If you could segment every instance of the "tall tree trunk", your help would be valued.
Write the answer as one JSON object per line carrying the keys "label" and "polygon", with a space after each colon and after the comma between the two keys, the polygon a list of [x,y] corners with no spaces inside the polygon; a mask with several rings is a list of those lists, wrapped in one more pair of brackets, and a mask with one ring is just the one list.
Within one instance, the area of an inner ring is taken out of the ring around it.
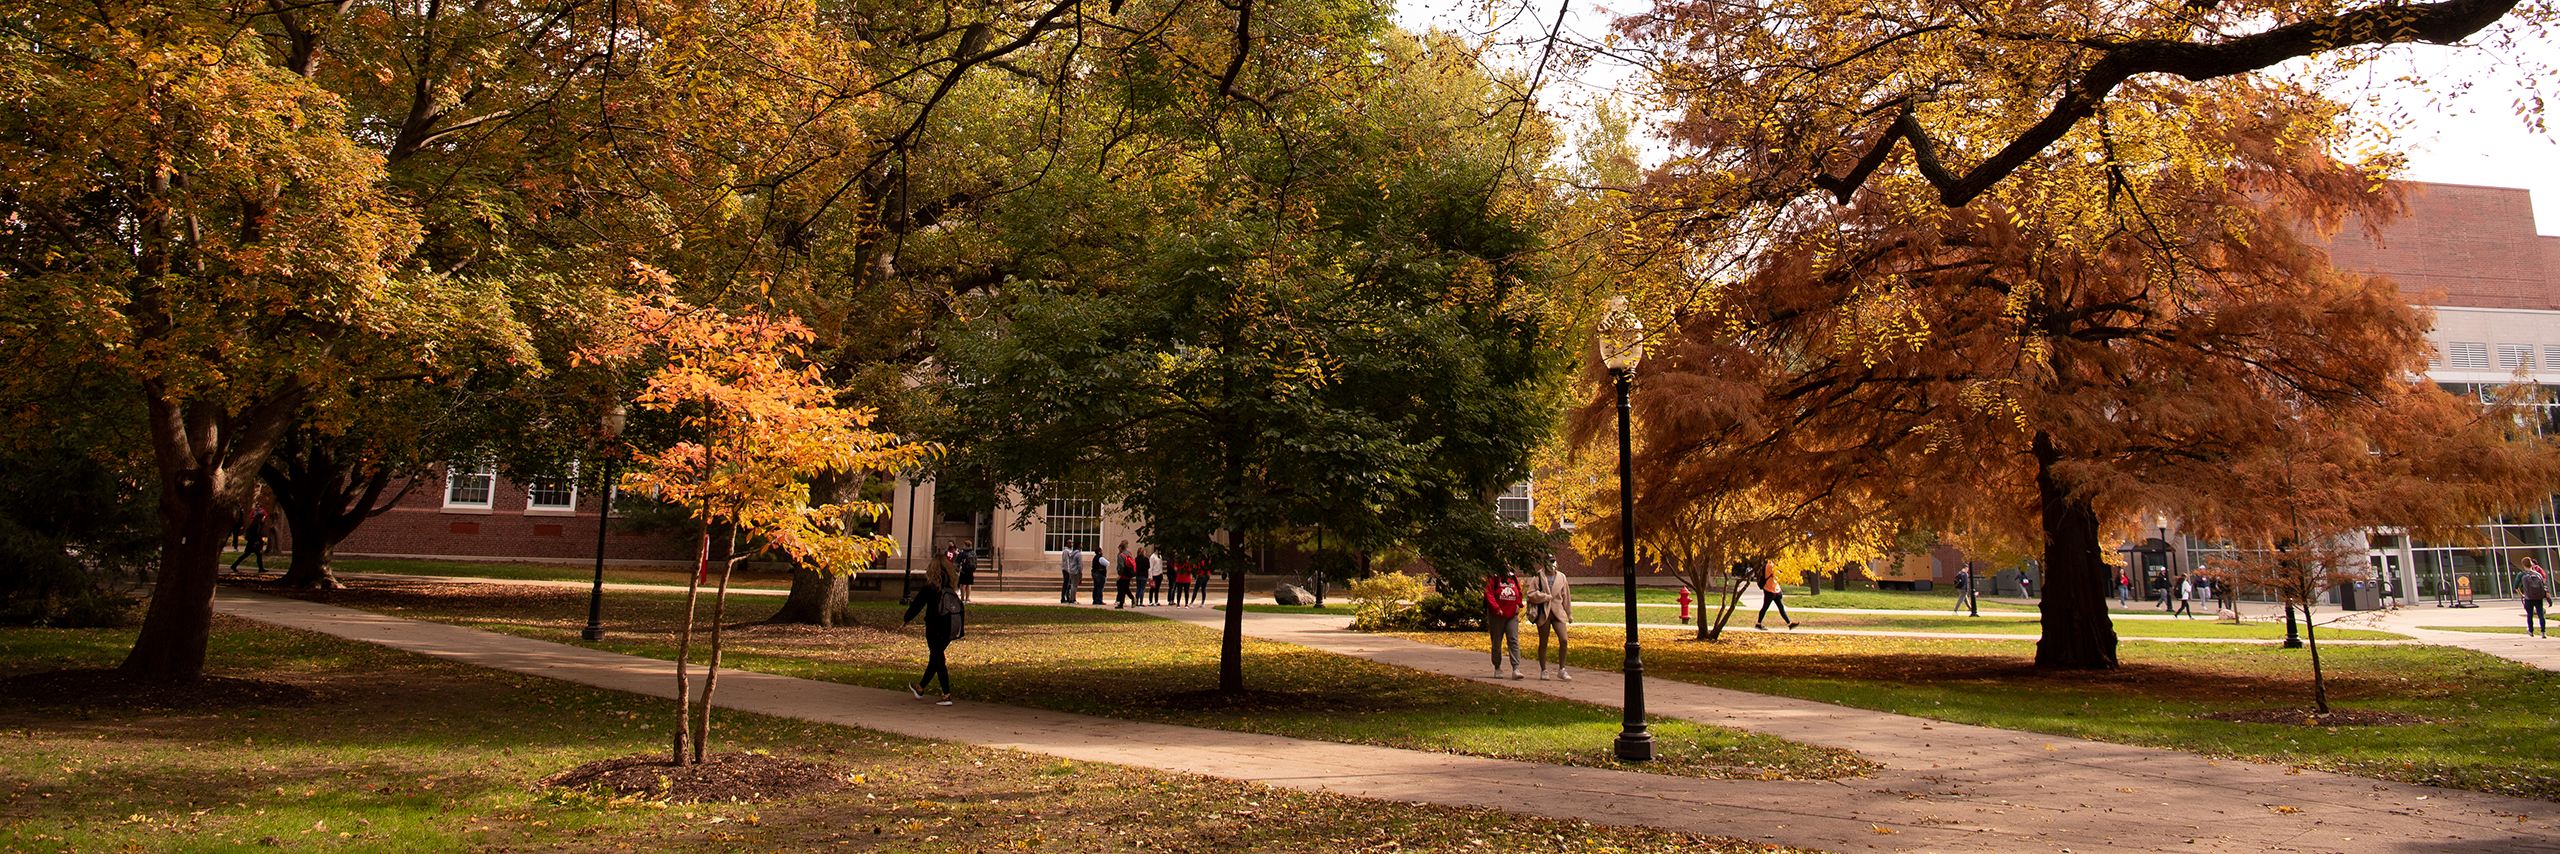
{"label": "tall tree trunk", "polygon": [[832,627],[854,623],[854,612],[849,603],[849,576],[827,573],[804,566],[794,566],[791,573],[792,585],[783,606],[765,622],[781,624],[805,624]]}
{"label": "tall tree trunk", "polygon": [[[686,745],[692,726],[693,699],[688,671],[688,663],[699,595],[709,564],[711,532],[707,521],[699,538],[697,572],[689,581],[685,611],[679,634],[679,645],[675,662],[675,672],[679,685],[679,720],[675,733],[671,764],[682,767],[688,764]],[[708,503],[706,499],[704,517],[709,517]]]}
{"label": "tall tree trunk", "polygon": [[2095,509],[2086,498],[2072,495],[2067,485],[2058,480],[2053,470],[2060,457],[2049,434],[2040,432],[2033,438],[2045,549],[2045,592],[2039,606],[2042,617],[2035,661],[2037,667],[2068,669],[2112,669],[2118,666],[2117,639],[2105,607],[2110,568],[2102,560],[2099,519]]}
{"label": "tall tree trunk", "polygon": [[2306,601],[2304,609],[2303,635],[2310,652],[2313,674],[2313,694],[2316,710],[2321,714],[2329,714],[2331,710],[2325,686],[2325,675],[2316,637],[2316,626],[2308,619],[2310,610]]}
{"label": "tall tree trunk", "polygon": [[[791,587],[781,608],[765,621],[774,624],[806,624],[832,628],[854,622],[854,613],[849,604],[849,576],[815,570],[795,563],[791,573]],[[859,473],[849,474],[827,471],[814,478],[811,488],[813,502],[840,504],[857,498],[867,478]]]}
{"label": "tall tree trunk", "polygon": [[252,497],[256,473],[275,448],[305,392],[300,386],[286,386],[255,401],[235,415],[212,402],[176,400],[163,384],[146,381],[144,390],[155,463],[160,475],[161,559],[157,582],[136,641],[120,668],[127,676],[154,681],[193,681],[201,678],[209,645],[211,602],[229,525]]}
{"label": "tall tree trunk", "polygon": [[[696,763],[703,761],[711,728],[711,712],[723,650],[726,596],[735,568],[745,558],[737,553],[738,526],[732,525],[722,565],[723,570],[716,588],[710,646],[710,654],[693,741],[693,758]],[[733,520],[739,515],[733,510]]]}
{"label": "tall tree trunk", "polygon": [[334,577],[332,563],[335,547],[359,528],[363,521],[386,511],[408,492],[406,486],[388,501],[380,500],[393,476],[386,468],[353,466],[328,438],[305,435],[289,438],[260,470],[261,480],[271,488],[285,517],[291,544],[289,568],[281,581],[288,586],[306,589],[336,589],[342,586]]}
{"label": "tall tree trunk", "polygon": [[1220,649],[1219,690],[1223,692],[1241,692],[1244,688],[1244,678],[1241,663],[1246,580],[1251,563],[1246,553],[1244,533],[1231,530],[1227,548],[1228,582],[1227,603]]}

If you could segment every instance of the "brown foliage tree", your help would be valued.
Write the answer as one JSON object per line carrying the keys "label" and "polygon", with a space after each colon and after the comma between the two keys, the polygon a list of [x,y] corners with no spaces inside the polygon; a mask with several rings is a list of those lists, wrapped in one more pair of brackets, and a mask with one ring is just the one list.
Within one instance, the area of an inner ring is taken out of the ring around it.
{"label": "brown foliage tree", "polygon": [[1725,178],[1682,203],[1690,211],[1718,218],[1752,205],[1823,193],[1845,204],[1873,178],[1907,168],[1943,206],[1966,206],[2094,122],[2104,125],[2146,112],[2181,110],[2156,82],[2172,77],[2195,82],[2236,79],[2300,58],[2312,71],[2349,69],[2383,50],[2414,44],[2451,45],[2487,31],[2492,48],[2533,63],[2497,23],[2504,19],[2540,22],[2552,13],[2547,5],[2494,0],[2403,3],[2390,0],[2189,0],[2066,0],[2062,3],[1994,5],[1903,0],[1777,0],[1754,3],[1670,0],[1619,22],[1629,48],[1655,57],[1665,99],[1680,112],[1673,133],[1721,170]]}
{"label": "brown foliage tree", "polygon": [[[2329,156],[2335,108],[2299,92],[2224,84],[2181,93],[2189,122],[2143,160],[2114,147],[2051,156],[1966,208],[1941,207],[1927,182],[1894,176],[1846,206],[1792,209],[1734,282],[1695,290],[1670,307],[1675,333],[1640,370],[1647,458],[1639,465],[1661,485],[1642,493],[1653,506],[1693,500],[1684,483],[1726,489],[1775,482],[1791,492],[1834,493],[1940,530],[1999,529],[2044,545],[2046,578],[2039,666],[2113,668],[2116,640],[2102,603],[2110,582],[2100,520],[2139,507],[2182,507],[2310,417],[2362,425],[2395,400],[2458,413],[2461,403],[2423,383],[2426,319],[2390,282],[2331,270],[2317,236],[2355,214],[2376,223],[2397,212],[2396,196],[2372,172]],[[2513,469],[2482,474],[2482,482],[2512,482]],[[2227,507],[2262,506],[2226,493]]]}

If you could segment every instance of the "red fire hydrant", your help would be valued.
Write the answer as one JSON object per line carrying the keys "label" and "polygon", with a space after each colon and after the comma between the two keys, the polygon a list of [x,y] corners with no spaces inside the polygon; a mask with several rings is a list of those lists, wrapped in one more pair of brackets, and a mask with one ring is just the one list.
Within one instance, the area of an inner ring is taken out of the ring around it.
{"label": "red fire hydrant", "polygon": [[1688,623],[1690,619],[1690,607],[1692,600],[1689,588],[1684,585],[1679,592],[1677,600],[1680,607],[1680,613],[1679,618],[1682,623]]}

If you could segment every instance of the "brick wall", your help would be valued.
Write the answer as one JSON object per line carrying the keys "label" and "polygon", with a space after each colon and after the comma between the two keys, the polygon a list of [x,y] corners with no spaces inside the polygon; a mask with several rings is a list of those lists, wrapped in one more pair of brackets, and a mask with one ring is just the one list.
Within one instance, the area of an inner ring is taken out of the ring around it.
{"label": "brick wall", "polygon": [[[595,560],[598,529],[594,496],[579,494],[574,513],[560,514],[529,510],[527,489],[499,477],[489,510],[448,510],[444,505],[443,480],[439,477],[417,485],[390,510],[364,523],[340,545],[337,554],[343,557],[419,557],[580,564]],[[695,561],[694,546],[663,535],[613,531],[607,535],[606,558],[609,563],[655,563],[690,565]]]}
{"label": "brick wall", "polygon": [[2406,182],[2409,214],[2385,227],[2379,237],[2368,235],[2362,222],[2350,222],[2332,241],[2332,260],[2338,267],[2390,276],[2412,300],[2432,305],[2488,308],[2548,310],[2560,309],[2560,238],[2537,236],[2528,191],[2523,189]]}

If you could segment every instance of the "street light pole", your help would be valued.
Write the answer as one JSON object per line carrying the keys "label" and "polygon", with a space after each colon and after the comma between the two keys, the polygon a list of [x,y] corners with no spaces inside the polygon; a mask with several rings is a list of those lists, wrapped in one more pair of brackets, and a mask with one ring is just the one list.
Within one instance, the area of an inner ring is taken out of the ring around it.
{"label": "street light pole", "polygon": [[1603,360],[1613,378],[1617,400],[1621,536],[1620,545],[1626,635],[1622,669],[1625,685],[1622,730],[1614,744],[1614,755],[1623,762],[1645,762],[1654,759],[1654,742],[1646,726],[1635,570],[1636,548],[1632,472],[1630,387],[1633,371],[1642,354],[1642,324],[1628,308],[1623,296],[1614,297],[1599,330]]}
{"label": "street light pole", "polygon": [[604,633],[600,622],[603,573],[610,512],[613,497],[617,458],[611,454],[608,445],[617,437],[627,422],[627,410],[618,404],[603,415],[600,421],[602,440],[597,447],[604,466],[600,487],[598,537],[587,623],[581,634],[583,640],[591,642],[602,640]]}

